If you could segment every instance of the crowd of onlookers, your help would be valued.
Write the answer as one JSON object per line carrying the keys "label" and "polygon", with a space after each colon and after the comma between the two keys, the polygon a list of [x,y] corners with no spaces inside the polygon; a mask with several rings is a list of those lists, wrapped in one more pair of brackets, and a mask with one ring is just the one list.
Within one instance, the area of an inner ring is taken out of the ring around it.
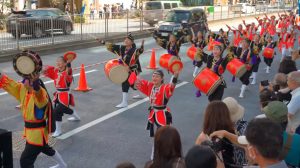
{"label": "crowd of onlookers", "polygon": [[94,19],[97,14],[100,19],[108,18],[107,19],[111,18],[112,19],[116,19],[118,15],[119,16],[123,15],[123,8],[124,10],[123,4],[119,5],[121,4],[104,4],[103,7],[101,6],[98,7],[98,11],[92,3],[90,6],[90,19]]}
{"label": "crowd of onlookers", "polygon": [[[162,127],[157,130],[154,139],[154,155],[153,159],[145,163],[145,168],[223,168],[246,167],[279,168],[296,168],[300,166],[300,73],[297,69],[295,61],[299,56],[299,52],[293,52],[293,57],[287,57],[280,62],[278,72],[269,83],[269,85],[260,85],[258,98],[260,103],[262,114],[248,121],[244,121],[245,108],[239,104],[237,100],[231,97],[227,97],[221,101],[214,101],[209,103],[205,110],[202,129],[196,140],[195,145],[183,157],[181,138],[176,128],[169,126]],[[132,163],[126,162],[115,166],[118,168],[136,168]],[[248,109],[250,111],[255,109]]]}

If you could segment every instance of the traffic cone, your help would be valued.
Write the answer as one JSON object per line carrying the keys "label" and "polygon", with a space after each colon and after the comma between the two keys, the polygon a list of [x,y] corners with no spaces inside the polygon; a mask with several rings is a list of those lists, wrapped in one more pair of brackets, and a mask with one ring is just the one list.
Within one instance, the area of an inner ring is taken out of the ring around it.
{"label": "traffic cone", "polygon": [[89,88],[87,84],[86,78],[84,65],[82,63],[81,67],[79,80],[78,85],[79,86],[75,89],[73,90],[78,91],[86,92],[92,90],[92,88]]}
{"label": "traffic cone", "polygon": [[149,69],[157,69],[156,64],[156,58],[155,53],[155,49],[152,49],[152,54],[151,55],[150,62],[149,66],[146,67]]}

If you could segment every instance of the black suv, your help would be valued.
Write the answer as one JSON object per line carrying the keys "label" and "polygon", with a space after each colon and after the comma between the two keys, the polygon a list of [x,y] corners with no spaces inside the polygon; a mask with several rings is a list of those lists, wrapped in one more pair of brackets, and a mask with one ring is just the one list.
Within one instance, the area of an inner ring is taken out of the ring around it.
{"label": "black suv", "polygon": [[51,34],[52,30],[54,32],[62,32],[65,34],[70,34],[73,30],[73,23],[69,15],[67,15],[60,10],[56,8],[42,8],[40,9],[20,11],[14,11],[9,15],[7,20],[6,27],[7,32],[11,34],[16,38],[16,36],[20,37],[21,34],[31,35],[34,37],[39,38],[43,36],[45,34]]}
{"label": "black suv", "polygon": [[164,20],[165,21],[159,22],[156,26],[156,31],[155,29],[153,35],[154,39],[159,38],[168,40],[170,34],[173,34],[176,35],[178,39],[183,33],[180,32],[184,32],[190,35],[197,35],[198,32],[201,31],[204,33],[208,32],[207,31],[207,18],[204,10],[200,8],[185,9],[181,9],[180,8],[176,9],[173,9],[168,12]]}

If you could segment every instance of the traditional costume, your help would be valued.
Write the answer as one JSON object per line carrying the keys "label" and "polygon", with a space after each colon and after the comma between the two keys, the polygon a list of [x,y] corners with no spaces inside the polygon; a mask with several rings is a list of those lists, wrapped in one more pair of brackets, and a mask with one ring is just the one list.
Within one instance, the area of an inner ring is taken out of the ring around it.
{"label": "traditional costume", "polygon": [[[129,67],[129,79],[133,72],[136,75],[142,72],[142,69],[139,60],[139,56],[144,52],[144,48],[143,44],[140,48],[136,48],[136,45],[133,43],[133,45],[129,48],[124,45],[116,45],[111,43],[107,43],[109,44],[106,44],[107,48],[108,51],[112,51],[111,52],[120,56],[120,63],[124,64]],[[127,79],[126,81],[122,83],[122,100],[121,104],[120,104],[115,107],[120,108],[127,107],[128,105],[128,92],[130,87],[132,87],[135,91],[134,85],[131,85]],[[126,38],[134,42],[134,38],[129,34]]]}
{"label": "traditional costume", "polygon": [[[26,145],[20,159],[21,168],[34,168],[34,163],[37,157],[41,152],[47,155],[52,157],[58,164],[52,168],[63,168],[68,167],[58,152],[48,145],[48,134],[52,132],[52,121],[51,102],[49,102],[49,97],[46,90],[39,85],[41,85],[40,80],[33,81],[32,85],[32,89],[28,89],[22,83],[18,83],[13,80],[4,74],[2,77],[0,73],[0,88],[2,88],[18,100],[21,104],[22,117],[23,117],[25,123],[23,136],[26,140]],[[24,79],[25,81],[30,79]]]}
{"label": "traditional costume", "polygon": [[[52,66],[49,66],[45,69],[44,74],[47,77],[53,80],[54,80],[54,85],[56,89],[53,100],[54,104],[54,110],[56,125],[56,130],[52,136],[56,137],[62,134],[61,128],[62,124],[62,117],[64,114],[73,115],[67,120],[71,121],[75,121],[80,120],[80,118],[76,111],[70,108],[70,106],[75,106],[74,99],[73,95],[70,92],[70,87],[73,81],[73,75],[71,65],[71,63],[67,63],[67,64],[66,68],[62,71],[59,70],[59,69]],[[61,57],[61,59],[62,59],[66,62],[65,58]]]}
{"label": "traditional costume", "polygon": [[[264,61],[267,66],[266,71],[266,73],[269,73],[270,72],[270,68],[274,58],[274,56],[271,58],[266,58],[264,55]],[[265,42],[265,45],[264,43],[265,48],[270,48],[274,50],[276,46],[277,43],[275,42],[270,42],[272,43]],[[275,53],[274,54],[275,56]]]}
{"label": "traditional costume", "polygon": [[256,84],[257,72],[258,72],[260,61],[261,63],[260,55],[259,55],[262,49],[263,45],[261,41],[252,41],[250,45],[251,53],[251,55],[255,61],[253,62],[252,73],[252,79],[253,77],[251,84]]}

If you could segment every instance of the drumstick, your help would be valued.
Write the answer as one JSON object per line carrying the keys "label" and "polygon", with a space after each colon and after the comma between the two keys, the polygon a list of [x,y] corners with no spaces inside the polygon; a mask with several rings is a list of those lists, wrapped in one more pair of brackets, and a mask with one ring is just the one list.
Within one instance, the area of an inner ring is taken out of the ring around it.
{"label": "drumstick", "polygon": [[87,35],[91,37],[95,40],[103,44],[105,44],[105,41],[103,40],[101,40],[94,36],[89,33]]}
{"label": "drumstick", "polygon": [[128,66],[124,61],[120,55],[115,51],[115,54],[119,57],[121,57],[121,61],[122,61],[124,65]]}

